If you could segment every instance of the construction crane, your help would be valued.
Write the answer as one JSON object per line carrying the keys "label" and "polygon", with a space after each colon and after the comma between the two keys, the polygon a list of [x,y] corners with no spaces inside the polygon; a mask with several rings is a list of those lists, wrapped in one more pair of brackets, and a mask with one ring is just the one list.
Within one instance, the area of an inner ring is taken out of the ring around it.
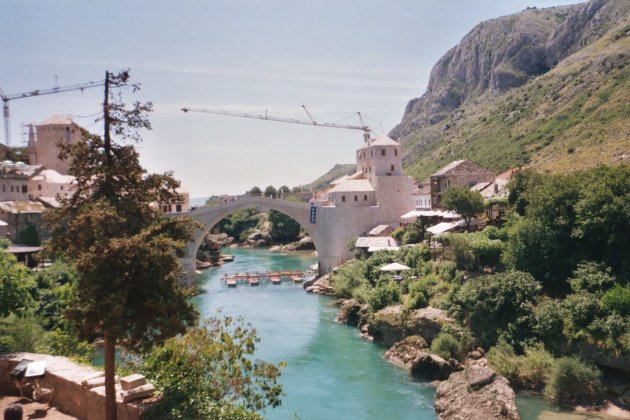
{"label": "construction crane", "polygon": [[10,148],[10,120],[9,101],[17,99],[27,98],[35,96],[39,96],[48,95],[72,91],[79,90],[83,91],[84,89],[101,86],[105,84],[105,80],[101,80],[65,86],[50,88],[51,89],[35,90],[21,93],[6,95],[0,87],[0,97],[3,103],[3,109],[5,136],[5,144]]}
{"label": "construction crane", "polygon": [[190,112],[199,112],[236,117],[249,118],[281,122],[316,126],[323,127],[337,128],[357,130],[363,131],[364,135],[364,141],[369,142],[371,130],[364,122],[361,113],[357,112],[358,115],[361,122],[361,126],[335,123],[321,123],[316,121],[306,107],[303,104],[302,107],[311,121],[290,118],[269,116],[266,110],[264,114],[251,113],[234,112],[223,110],[215,110],[203,108],[185,107],[180,109],[185,113]]}

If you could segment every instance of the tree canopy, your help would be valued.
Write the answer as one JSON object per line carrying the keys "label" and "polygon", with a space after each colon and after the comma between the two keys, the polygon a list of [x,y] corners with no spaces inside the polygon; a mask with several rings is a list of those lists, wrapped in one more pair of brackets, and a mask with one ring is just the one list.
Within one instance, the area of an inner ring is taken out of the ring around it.
{"label": "tree canopy", "polygon": [[73,196],[63,200],[60,207],[51,211],[48,220],[52,229],[52,237],[49,248],[56,255],[63,255],[73,262],[78,274],[76,298],[67,314],[75,323],[83,337],[103,334],[105,339],[106,403],[107,419],[115,419],[115,403],[113,392],[113,349],[116,341],[123,340],[127,348],[146,352],[153,345],[183,331],[197,319],[197,313],[178,284],[179,264],[177,256],[182,254],[186,243],[192,236],[194,225],[190,219],[178,218],[165,218],[151,203],[178,199],[176,189],[180,184],[169,174],[147,174],[139,163],[138,154],[133,145],[121,145],[111,139],[112,132],[119,140],[139,140],[138,130],[151,127],[145,113],[151,110],[151,104],[136,103],[128,110],[118,95],[111,94],[107,89],[126,86],[129,78],[128,71],[116,75],[106,74],[106,93],[104,105],[105,138],[84,132],[84,142],[62,145],[61,157],[71,159],[69,173],[76,178]]}
{"label": "tree canopy", "polygon": [[480,214],[484,211],[484,203],[481,194],[477,191],[471,191],[463,186],[454,185],[447,189],[442,198],[442,206],[448,210],[452,210],[461,215],[469,230],[472,219]]}

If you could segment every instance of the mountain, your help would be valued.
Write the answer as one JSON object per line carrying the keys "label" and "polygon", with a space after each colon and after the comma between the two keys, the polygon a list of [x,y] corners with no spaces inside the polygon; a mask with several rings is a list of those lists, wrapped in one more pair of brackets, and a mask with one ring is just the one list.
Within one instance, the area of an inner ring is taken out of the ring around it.
{"label": "mountain", "polygon": [[404,167],[410,175],[421,179],[453,160],[464,158],[472,159],[498,172],[522,164],[555,171],[567,171],[603,163],[613,163],[630,159],[630,0],[592,0],[578,5],[539,9],[531,8],[516,14],[495,19],[479,24],[439,60],[432,70],[427,90],[421,97],[411,100],[406,107],[401,123],[391,131],[390,136],[402,142]]}
{"label": "mountain", "polygon": [[298,187],[306,191],[320,191],[324,189],[333,181],[345,175],[348,175],[354,173],[356,169],[356,164],[336,164],[327,172],[323,175],[318,178],[314,181],[306,185]]}

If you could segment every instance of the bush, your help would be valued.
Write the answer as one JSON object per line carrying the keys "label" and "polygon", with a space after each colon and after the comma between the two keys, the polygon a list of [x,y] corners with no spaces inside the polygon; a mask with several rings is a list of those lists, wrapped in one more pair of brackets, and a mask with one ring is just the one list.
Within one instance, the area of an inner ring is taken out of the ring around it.
{"label": "bush", "polygon": [[411,268],[416,268],[424,266],[426,262],[430,261],[431,257],[430,251],[428,247],[423,245],[420,245],[412,247],[408,250],[403,263]]}
{"label": "bush", "polygon": [[487,354],[487,358],[490,366],[503,376],[507,378],[510,382],[514,383],[518,381],[519,365],[519,360],[513,348],[503,339],[499,339],[495,346],[490,349]]}
{"label": "bush", "polygon": [[609,314],[615,313],[621,316],[630,316],[630,287],[626,286],[616,285],[616,286],[604,294],[601,300],[602,309]]}
{"label": "bush", "polygon": [[466,241],[460,233],[460,235],[448,234],[448,248],[449,256],[456,264],[456,266],[463,270],[469,270],[473,268],[475,264],[475,257],[471,251]]}
{"label": "bush", "polygon": [[520,272],[510,272],[481,277],[470,280],[450,296],[448,304],[449,312],[457,319],[469,327],[481,345],[488,347],[493,345],[502,333],[505,337],[507,342],[518,348],[522,348],[531,337],[534,324],[533,308],[542,286],[529,274]]}
{"label": "bush", "polygon": [[444,281],[449,282],[456,278],[457,270],[457,266],[454,262],[450,261],[441,261],[434,266],[435,271],[438,276]]}
{"label": "bush", "polygon": [[462,350],[460,345],[456,338],[449,334],[445,333],[440,333],[433,341],[431,345],[431,352],[434,353],[447,360],[451,358],[460,360],[462,357]]}
{"label": "bush", "polygon": [[545,390],[546,394],[558,402],[577,403],[583,403],[592,404],[600,401],[602,385],[600,379],[600,372],[594,365],[588,364],[575,357],[564,357],[559,359],[555,367],[552,371],[549,382]]}
{"label": "bush", "polygon": [[539,303],[534,312],[536,323],[535,330],[539,338],[548,346],[553,349],[559,348],[557,346],[567,341],[564,337],[564,310],[561,306],[559,301],[546,298]]}
{"label": "bush", "polygon": [[611,275],[611,270],[603,264],[599,264],[592,262],[581,262],[574,271],[573,276],[569,281],[572,290],[576,293],[582,291],[600,294],[611,288],[615,283],[615,277]]}
{"label": "bush", "polygon": [[553,369],[556,363],[554,357],[540,344],[525,348],[525,354],[520,358],[519,369],[519,380],[524,387],[536,390],[542,390],[547,382],[549,381],[550,373]]}
{"label": "bush", "polygon": [[400,302],[400,291],[397,285],[392,281],[378,286],[370,291],[367,298],[367,303],[371,312],[375,312],[386,307]]}
{"label": "bush", "polygon": [[368,283],[364,278],[364,272],[365,264],[359,260],[355,260],[348,263],[339,268],[337,271],[330,276],[330,281],[333,287],[334,293],[335,296],[341,298],[349,298],[353,296],[354,290]]}
{"label": "bush", "polygon": [[[201,418],[254,419],[261,418],[251,412],[270,406],[275,407],[281,404],[282,386],[278,381],[283,363],[276,365],[252,359],[256,345],[259,341],[253,328],[239,320],[227,318],[211,318],[204,324],[191,329],[184,336],[168,339],[163,346],[155,347],[142,361],[141,370],[160,392],[162,398],[149,414],[149,418]],[[216,413],[224,413],[222,418]]]}
{"label": "bush", "polygon": [[419,281],[415,281],[409,284],[409,294],[405,303],[405,309],[410,310],[418,309],[426,307],[428,303],[430,297],[427,284]]}

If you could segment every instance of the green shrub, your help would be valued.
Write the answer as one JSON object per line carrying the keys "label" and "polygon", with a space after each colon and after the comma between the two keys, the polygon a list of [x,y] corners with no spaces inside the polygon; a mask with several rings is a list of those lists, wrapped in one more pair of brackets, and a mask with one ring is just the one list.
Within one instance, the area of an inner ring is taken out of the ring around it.
{"label": "green shrub", "polygon": [[571,288],[574,292],[586,291],[587,292],[600,294],[611,288],[615,283],[615,277],[611,275],[611,270],[603,264],[600,264],[592,262],[581,262],[574,271],[573,276],[569,281]]}
{"label": "green shrub", "polygon": [[420,242],[424,239],[424,235],[421,232],[414,229],[409,229],[407,230],[406,230],[402,238],[402,243],[405,244],[416,244]]}
{"label": "green shrub", "polygon": [[564,310],[559,301],[546,298],[540,302],[535,309],[534,314],[536,320],[535,331],[540,339],[551,348],[557,348],[559,344],[566,342],[564,335]]}
{"label": "green shrub", "polygon": [[391,237],[396,240],[399,244],[402,243],[403,243],[403,237],[405,233],[405,229],[402,227],[397,228],[393,233],[392,231]]}
{"label": "green shrub", "polygon": [[440,333],[433,341],[431,345],[431,352],[434,353],[447,360],[451,358],[458,359],[458,360],[462,358],[462,350],[460,344],[455,337],[449,334],[444,333]]}
{"label": "green shrub", "polygon": [[364,278],[364,269],[365,265],[362,261],[356,260],[348,263],[339,268],[335,273],[330,276],[330,281],[333,287],[334,293],[336,297],[345,298],[349,298],[353,296],[354,290],[364,285],[368,286],[367,282]]}
{"label": "green shrub", "polygon": [[481,345],[488,347],[492,346],[502,333],[510,344],[518,348],[522,348],[532,336],[535,319],[533,315],[533,309],[542,286],[529,273],[515,272],[508,272],[471,279],[449,297],[448,307],[451,315],[469,327]]}
{"label": "green shrub", "polygon": [[519,359],[514,350],[504,339],[499,339],[495,346],[490,349],[487,354],[487,358],[490,366],[500,374],[505,377],[511,382],[515,382],[518,380],[519,366]]}
{"label": "green shrub", "polygon": [[550,374],[554,367],[556,362],[553,356],[546,350],[542,344],[536,344],[525,349],[525,354],[520,358],[519,369],[519,381],[524,387],[536,390],[542,390],[549,379]]}
{"label": "green shrub", "polygon": [[409,284],[409,293],[406,300],[405,305],[405,309],[410,310],[418,309],[426,307],[430,298],[429,293],[428,287],[426,284],[419,281],[414,281]]}
{"label": "green shrub", "polygon": [[604,294],[601,301],[602,309],[609,314],[615,313],[622,316],[630,316],[630,287],[626,286],[616,285],[616,286]]}
{"label": "green shrub", "polygon": [[400,291],[397,285],[392,281],[378,286],[371,290],[367,297],[367,303],[370,311],[375,312],[386,307],[400,302]]}
{"label": "green shrub", "polygon": [[447,258],[452,259],[455,263],[457,267],[463,270],[469,270],[473,268],[475,264],[475,258],[462,234],[449,234],[447,237],[448,246],[447,251],[448,251]]}
{"label": "green shrub", "polygon": [[455,262],[449,261],[441,261],[434,266],[436,274],[443,280],[447,282],[451,281],[455,278],[457,271],[457,266]]}
{"label": "green shrub", "polygon": [[585,328],[593,321],[600,311],[600,302],[594,294],[583,292],[570,294],[562,303],[562,307],[565,309],[568,316],[569,325],[568,326],[569,330],[576,333]]}
{"label": "green shrub", "polygon": [[404,259],[404,264],[411,268],[415,268],[423,266],[426,262],[430,261],[431,257],[430,251],[428,247],[423,245],[418,245],[410,248],[407,252]]}
{"label": "green shrub", "polygon": [[548,384],[545,390],[546,394],[558,402],[575,403],[585,403],[590,404],[600,402],[602,385],[600,379],[600,372],[594,365],[588,364],[575,357],[563,357],[558,360],[555,367],[552,371]]}

